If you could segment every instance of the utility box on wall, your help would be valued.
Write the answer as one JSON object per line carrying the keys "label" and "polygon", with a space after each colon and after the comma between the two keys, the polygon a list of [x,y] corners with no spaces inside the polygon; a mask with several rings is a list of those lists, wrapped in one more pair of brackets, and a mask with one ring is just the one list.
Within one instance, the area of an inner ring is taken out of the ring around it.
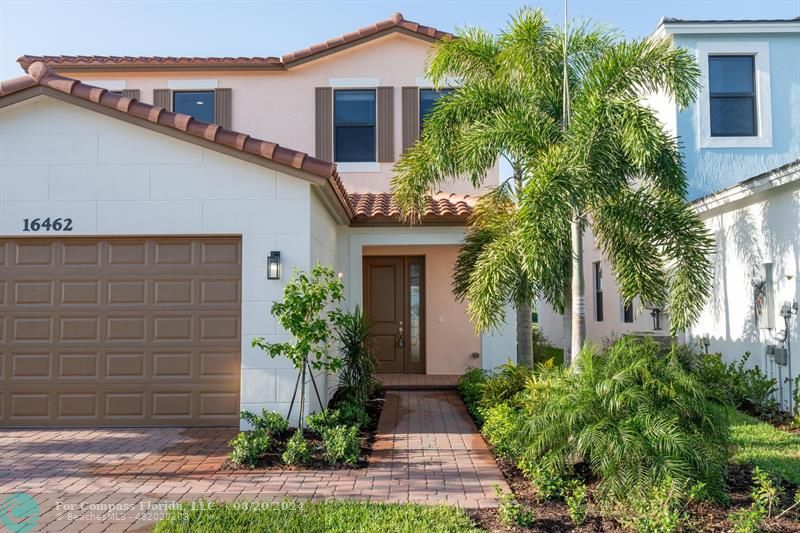
{"label": "utility box on wall", "polygon": [[774,296],[773,263],[764,263],[760,271],[755,273],[753,280],[753,293],[754,311],[759,329],[774,329]]}

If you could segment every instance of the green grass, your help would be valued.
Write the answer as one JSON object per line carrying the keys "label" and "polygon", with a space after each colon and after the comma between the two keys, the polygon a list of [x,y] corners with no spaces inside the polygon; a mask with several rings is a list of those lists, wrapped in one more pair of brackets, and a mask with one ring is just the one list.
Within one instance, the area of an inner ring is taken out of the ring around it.
{"label": "green grass", "polygon": [[733,461],[742,464],[750,464],[761,468],[786,481],[796,484],[800,484],[800,434],[792,433],[778,429],[771,425],[736,410],[732,415],[731,422],[731,435],[736,448],[734,452]]}
{"label": "green grass", "polygon": [[166,516],[153,530],[158,533],[171,532],[274,532],[301,531],[306,533],[321,532],[397,533],[402,532],[449,533],[478,532],[469,517],[460,508],[449,506],[428,506],[409,504],[391,504],[345,501],[306,502],[290,500],[275,504],[238,502],[228,504],[205,502],[187,504],[169,511]]}

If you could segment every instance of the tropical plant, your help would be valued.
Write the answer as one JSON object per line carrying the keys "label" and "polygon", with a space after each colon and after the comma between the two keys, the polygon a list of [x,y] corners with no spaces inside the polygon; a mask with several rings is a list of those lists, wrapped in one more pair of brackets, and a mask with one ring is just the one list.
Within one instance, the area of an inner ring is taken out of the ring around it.
{"label": "tropical plant", "polygon": [[341,281],[330,267],[318,264],[308,273],[297,270],[284,288],[282,301],[276,302],[272,305],[271,312],[276,318],[279,325],[293,336],[293,341],[271,343],[262,338],[254,338],[251,346],[260,348],[273,358],[283,356],[289,359],[298,371],[297,387],[300,391],[299,426],[302,429],[305,407],[305,396],[308,373],[313,383],[313,370],[336,371],[341,367],[341,360],[330,353],[331,331],[341,318],[342,312],[336,307],[330,308],[335,304],[341,302],[344,296],[344,289]]}
{"label": "tropical plant", "polygon": [[288,429],[288,420],[279,413],[262,409],[262,415],[257,415],[247,410],[240,412],[240,417],[251,425],[254,430],[263,431],[273,436],[277,435]]}
{"label": "tropical plant", "polygon": [[552,464],[558,469],[577,460],[584,460],[600,480],[597,493],[600,498],[619,503],[645,498],[668,482],[678,493],[703,482],[707,497],[720,499],[724,493],[724,480],[729,451],[727,407],[714,399],[704,385],[684,369],[674,352],[664,354],[653,341],[624,338],[609,346],[601,355],[591,348],[580,352],[575,369],[547,369],[530,382],[523,410],[520,444],[523,457],[531,464],[542,465]]}
{"label": "tropical plant", "polygon": [[371,325],[357,305],[352,313],[342,313],[336,325],[336,333],[340,343],[341,365],[339,372],[339,391],[345,396],[359,403],[363,403],[367,401],[379,384],[374,377],[375,366],[376,366],[374,357],[370,350],[372,335]]}
{"label": "tropical plant", "polygon": [[[494,328],[504,321],[504,307],[511,302],[519,307],[518,315],[530,314],[523,305],[537,297],[564,311],[571,278],[572,310],[572,353],[577,355],[585,336],[582,242],[585,229],[590,226],[600,250],[610,261],[625,302],[636,298],[667,310],[672,331],[687,327],[699,315],[710,288],[709,254],[712,241],[704,225],[685,202],[686,180],[676,139],[670,135],[642,99],[644,93],[664,93],[682,107],[691,103],[699,86],[697,65],[690,53],[674,45],[671,39],[651,37],[634,41],[621,41],[616,33],[600,26],[576,25],[566,37],[564,29],[550,26],[541,10],[522,9],[498,37],[475,28],[463,29],[456,38],[437,41],[425,72],[436,88],[453,78],[461,79],[458,89],[440,99],[426,120],[420,141],[400,158],[391,187],[402,213],[412,222],[418,220],[432,190],[449,181],[466,177],[478,188],[500,156],[510,161],[514,177],[485,195],[475,208],[470,230],[460,251],[454,275],[454,293],[468,302],[468,311],[478,330]],[[518,329],[518,346],[531,340]],[[517,354],[519,362],[529,362],[528,354]],[[564,47],[569,58],[565,67]]]}
{"label": "tropical plant", "polygon": [[517,500],[513,493],[505,493],[499,486],[495,485],[495,491],[499,502],[498,513],[498,517],[501,525],[508,527],[513,527],[517,526],[525,528],[530,528],[534,525],[536,518],[535,512],[527,509],[524,505]]}
{"label": "tropical plant", "polygon": [[471,368],[459,378],[457,389],[467,409],[473,418],[481,424],[483,420],[479,407],[479,402],[483,394],[483,387],[487,379],[487,374],[483,369]]}
{"label": "tropical plant", "polygon": [[500,403],[492,407],[482,410],[484,417],[484,423],[480,431],[492,445],[496,454],[501,457],[507,460],[515,460],[517,456],[517,429],[520,423],[519,416],[519,409],[513,407],[506,403]]}
{"label": "tropical plant", "polygon": [[287,442],[285,451],[282,455],[282,460],[288,465],[304,465],[309,462],[311,455],[311,449],[301,429],[297,429]]}
{"label": "tropical plant", "polygon": [[568,513],[573,523],[579,526],[585,521],[587,513],[587,490],[585,485],[577,480],[571,480],[568,484],[564,492],[563,496],[568,509]]}
{"label": "tropical plant", "polygon": [[233,439],[229,443],[232,449],[229,453],[229,458],[234,464],[246,466],[251,468],[255,466],[261,457],[269,451],[272,446],[274,441],[271,435],[264,431],[257,430],[246,432],[241,432]]}
{"label": "tropical plant", "polygon": [[353,426],[342,425],[338,425],[323,431],[323,446],[326,459],[332,464],[354,464],[358,463],[360,448],[359,444],[358,428]]}
{"label": "tropical plant", "polygon": [[500,367],[499,371],[490,376],[483,385],[481,393],[482,395],[479,403],[480,407],[486,409],[501,403],[512,402],[515,396],[524,389],[528,380],[532,378],[534,374],[534,370],[530,367],[524,365],[508,362]]}

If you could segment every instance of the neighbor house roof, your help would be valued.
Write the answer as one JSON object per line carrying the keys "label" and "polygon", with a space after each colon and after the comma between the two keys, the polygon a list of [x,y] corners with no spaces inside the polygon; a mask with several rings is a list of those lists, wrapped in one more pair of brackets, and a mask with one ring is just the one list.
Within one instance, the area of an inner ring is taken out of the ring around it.
{"label": "neighbor house roof", "polygon": [[[401,214],[392,194],[383,192],[384,193],[349,193],[349,202],[353,210],[353,224],[381,224],[394,223],[401,219]],[[466,223],[471,215],[477,198],[473,196],[452,193],[438,192],[430,197],[420,219],[424,223]]]}
{"label": "neighbor house roof", "polygon": [[[390,194],[348,195],[334,163],[315,158],[306,153],[288,148],[213,124],[198,120],[189,115],[177,113],[108,91],[53,72],[42,62],[34,62],[29,66],[27,75],[0,82],[0,108],[40,94],[45,94],[72,102],[102,113],[163,132],[173,132],[178,136],[244,160],[266,163],[316,184],[338,212],[340,221],[346,224],[373,218],[382,223],[401,223],[399,213]],[[439,194],[431,198],[422,223],[465,223],[471,211],[472,202],[465,196]]]}
{"label": "neighbor house roof", "polygon": [[285,70],[295,66],[388,34],[397,32],[430,41],[453,37],[449,33],[405,19],[401,13],[394,13],[390,18],[377,22],[354,31],[279,57],[170,57],[148,56],[114,56],[22,55],[17,61],[26,70],[35,62],[40,61],[61,71],[74,70],[109,69],[134,70],[175,69],[198,70],[223,69],[244,70]]}
{"label": "neighbor house roof", "polygon": [[675,34],[731,34],[754,33],[782,33],[786,32],[793,33],[800,31],[800,17],[777,19],[713,19],[709,20],[687,19],[682,19],[667,17],[663,17],[660,21],[654,35]]}

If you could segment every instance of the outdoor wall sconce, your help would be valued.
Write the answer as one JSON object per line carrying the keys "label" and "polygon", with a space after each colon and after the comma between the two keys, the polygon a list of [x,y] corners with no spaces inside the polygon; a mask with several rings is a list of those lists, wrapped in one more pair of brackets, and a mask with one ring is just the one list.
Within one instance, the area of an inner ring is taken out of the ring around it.
{"label": "outdoor wall sconce", "polygon": [[267,280],[279,280],[281,275],[281,266],[280,251],[271,251],[268,258],[267,267]]}
{"label": "outdoor wall sconce", "polygon": [[653,308],[650,313],[653,320],[653,331],[661,331],[661,310],[657,308]]}

